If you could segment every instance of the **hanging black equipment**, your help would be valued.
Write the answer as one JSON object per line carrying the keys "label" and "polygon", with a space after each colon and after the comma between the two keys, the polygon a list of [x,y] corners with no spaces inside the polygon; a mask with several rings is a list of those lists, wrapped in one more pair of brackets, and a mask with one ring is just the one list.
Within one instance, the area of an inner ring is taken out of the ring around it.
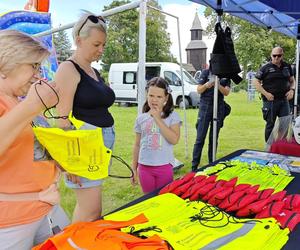
{"label": "hanging black equipment", "polygon": [[239,84],[243,79],[238,75],[241,71],[234,49],[234,45],[231,36],[231,31],[229,27],[226,27],[225,32],[222,27],[219,21],[215,26],[216,38],[213,48],[210,61],[210,69],[212,73],[220,78],[230,78],[235,84]]}

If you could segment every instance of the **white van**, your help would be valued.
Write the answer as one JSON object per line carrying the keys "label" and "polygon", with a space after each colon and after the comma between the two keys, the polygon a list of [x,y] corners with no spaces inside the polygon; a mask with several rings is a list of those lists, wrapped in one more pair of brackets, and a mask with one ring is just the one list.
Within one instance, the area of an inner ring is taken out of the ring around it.
{"label": "white van", "polygon": [[[137,96],[137,63],[113,63],[110,67],[108,80],[109,80],[110,87],[114,90],[116,97],[116,103],[138,103]],[[163,78],[168,81],[169,85],[172,90],[172,95],[175,106],[183,107],[182,89],[182,84],[180,74],[180,67],[177,63],[161,62],[152,62],[150,63],[146,63],[146,79],[147,81],[154,77],[159,76]],[[193,107],[197,107],[199,104],[200,95],[197,92],[197,83],[193,77],[185,70],[183,69],[184,92],[185,98],[185,104],[186,108]]]}

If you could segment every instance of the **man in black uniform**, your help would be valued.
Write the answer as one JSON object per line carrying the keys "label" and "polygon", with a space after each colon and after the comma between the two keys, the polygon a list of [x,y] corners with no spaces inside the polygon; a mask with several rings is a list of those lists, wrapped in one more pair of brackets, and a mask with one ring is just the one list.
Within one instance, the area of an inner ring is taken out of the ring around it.
{"label": "man in black uniform", "polygon": [[293,75],[292,69],[290,65],[283,61],[283,49],[280,47],[276,47],[272,49],[271,57],[271,61],[261,67],[258,71],[255,76],[255,86],[258,92],[262,94],[263,103],[262,114],[263,112],[263,117],[266,122],[265,133],[265,141],[267,141],[272,131],[277,117],[281,117],[289,115],[290,112],[289,103],[288,101],[293,98],[295,89],[295,81]]}
{"label": "man in black uniform", "polygon": [[[214,92],[215,76],[210,73],[209,69],[204,69],[201,74],[200,78],[198,79],[198,83],[197,92],[201,95],[199,107],[198,119],[196,125],[197,131],[197,135],[193,150],[192,171],[196,171],[201,159],[202,151],[205,141],[209,126],[210,127],[209,136],[208,155],[208,159],[210,163],[213,161],[213,112]],[[225,105],[224,100],[224,96],[227,96],[230,92],[230,79],[222,78],[218,86],[218,112],[217,135],[217,139],[219,134],[220,129],[223,125],[224,119],[226,115]]]}

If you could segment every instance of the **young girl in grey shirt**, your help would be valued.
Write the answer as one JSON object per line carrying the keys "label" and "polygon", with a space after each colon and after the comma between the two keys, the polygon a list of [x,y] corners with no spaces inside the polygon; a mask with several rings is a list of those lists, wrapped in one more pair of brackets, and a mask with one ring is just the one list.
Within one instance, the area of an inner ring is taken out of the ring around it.
{"label": "young girl in grey shirt", "polygon": [[174,163],[173,146],[178,143],[180,136],[180,127],[182,122],[177,112],[174,111],[173,100],[171,94],[171,90],[166,80],[160,77],[155,77],[150,80],[146,87],[147,95],[147,99],[143,107],[143,113],[138,116],[135,123],[136,138],[133,150],[133,157],[132,166],[134,174],[132,181],[133,184],[137,184],[137,180],[139,179],[143,192],[148,193],[162,187],[173,180],[173,167]]}

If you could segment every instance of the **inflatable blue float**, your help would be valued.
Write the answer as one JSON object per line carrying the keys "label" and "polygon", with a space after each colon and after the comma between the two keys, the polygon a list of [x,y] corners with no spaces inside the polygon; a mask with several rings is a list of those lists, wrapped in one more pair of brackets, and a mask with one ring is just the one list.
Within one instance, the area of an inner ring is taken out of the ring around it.
{"label": "inflatable blue float", "polygon": [[[46,31],[51,29],[51,14],[46,12],[19,11],[12,11],[7,13],[0,15],[0,29],[12,29],[21,31],[28,34],[33,35],[41,32]],[[42,76],[50,80],[54,79],[54,74],[56,71],[58,66],[55,49],[53,45],[52,35],[48,35],[40,38],[43,43],[48,49],[51,53],[50,57],[43,63],[42,68]]]}

